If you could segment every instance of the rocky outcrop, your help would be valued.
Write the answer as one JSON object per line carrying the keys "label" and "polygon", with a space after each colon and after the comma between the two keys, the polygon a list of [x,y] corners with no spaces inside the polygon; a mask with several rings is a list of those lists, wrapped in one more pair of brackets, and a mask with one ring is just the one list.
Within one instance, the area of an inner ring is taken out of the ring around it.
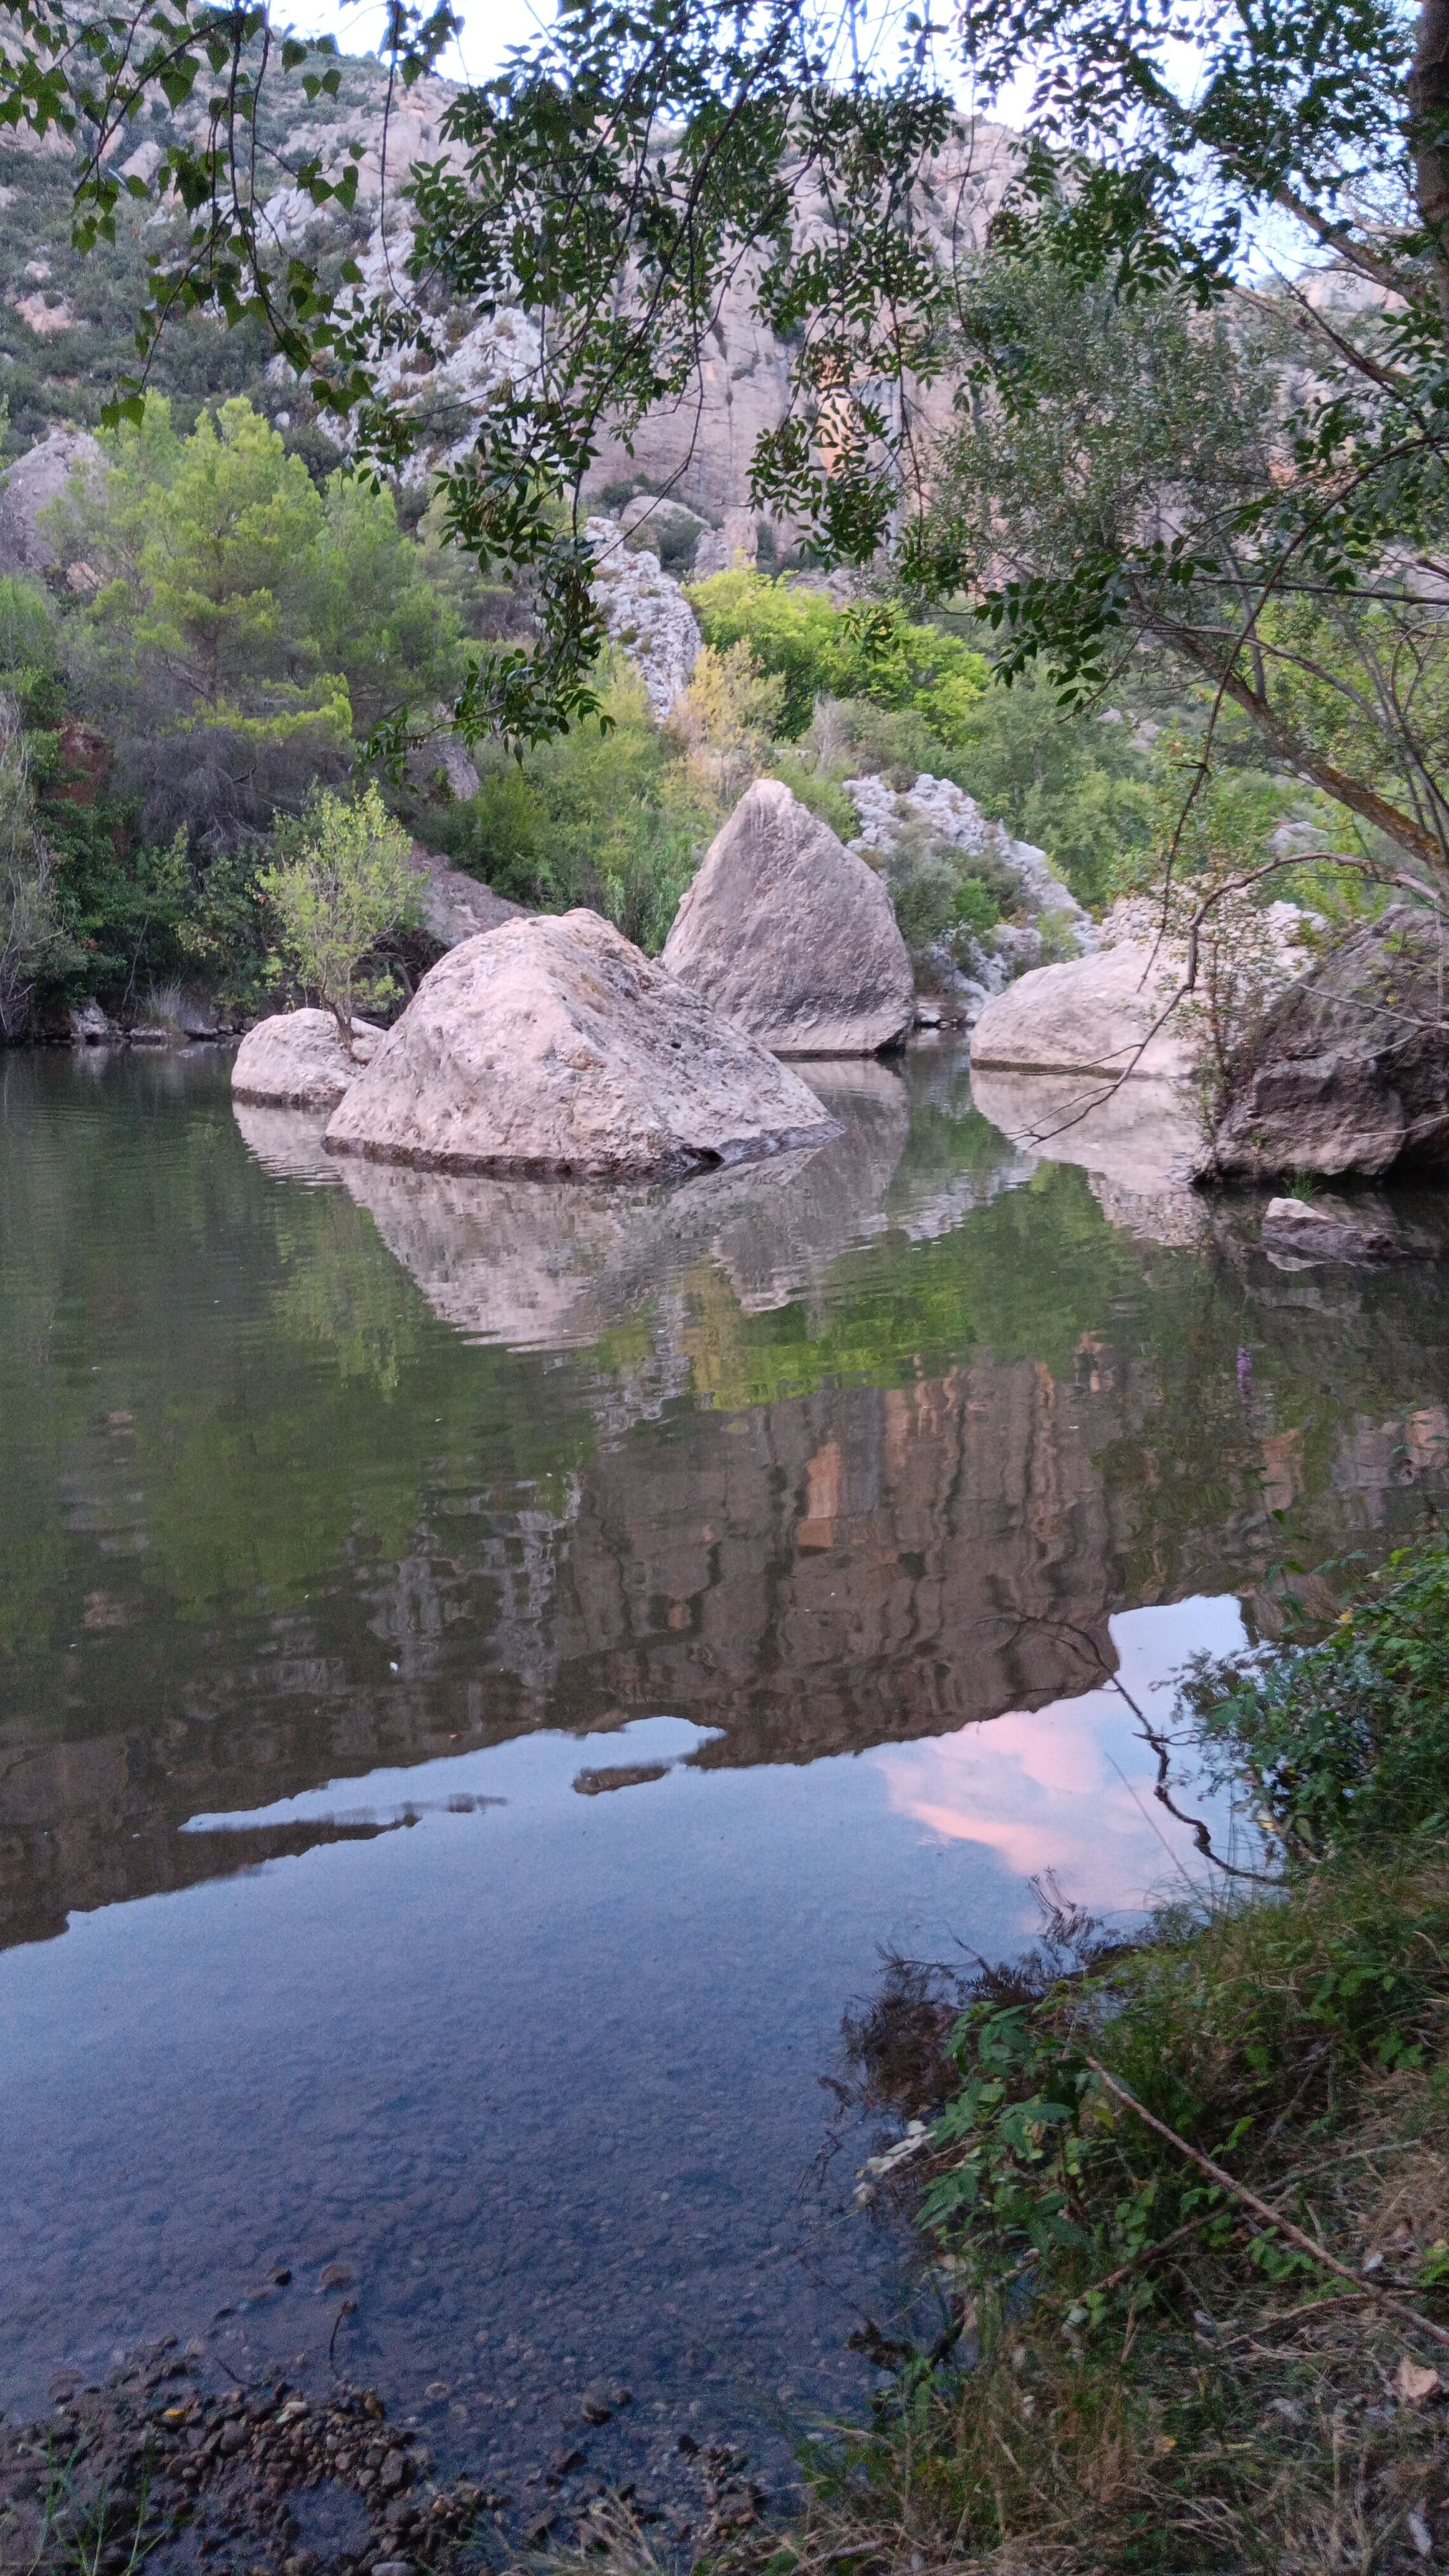
{"label": "rocky outcrop", "polygon": [[596,516],[587,522],[586,534],[597,563],[591,594],[603,612],[608,638],[640,672],[655,716],[663,721],[689,682],[703,642],[699,626],[678,582],[662,570],[658,555],[647,548],[629,552],[623,529],[616,520]]}
{"label": "rocky outcrop", "polygon": [[[629,475],[660,493],[666,490],[723,530],[730,512],[747,512],[751,538],[756,514],[748,509],[750,472],[758,440],[788,417],[794,395],[791,366],[799,355],[769,328],[759,285],[771,248],[763,241],[732,268],[690,376],[673,397],[657,404],[626,433],[604,440],[591,476],[597,490],[609,489]],[[935,232],[947,264],[981,241],[1014,169],[1017,139],[1006,127],[978,118],[967,121],[942,142],[923,200],[925,223]],[[908,380],[908,413],[927,445],[953,427],[952,386],[943,375],[930,381]],[[795,191],[797,236],[808,240],[822,210],[817,181]],[[726,531],[730,549],[723,562],[733,561],[733,531]]]}
{"label": "rocky outcrop", "polygon": [[1216,1176],[1266,1181],[1292,1172],[1377,1177],[1401,1168],[1449,1165],[1449,1007],[1445,994],[1446,942],[1442,921],[1428,911],[1400,905],[1348,938],[1288,988],[1240,1053],[1213,1144],[1212,1168]]}
{"label": "rocky outcrop", "polygon": [[415,842],[409,863],[422,882],[419,916],[422,926],[444,949],[452,949],[468,939],[500,926],[506,920],[525,917],[525,908],[501,896],[465,872],[451,867],[445,859]]}
{"label": "rocky outcrop", "polygon": [[57,547],[41,524],[41,513],[65,493],[73,469],[100,472],[104,461],[98,442],[85,432],[62,426],[54,428],[6,471],[0,490],[0,574],[36,574],[45,572],[56,560]]}
{"label": "rocky outcrop", "polygon": [[1334,1196],[1326,1196],[1310,1201],[1289,1197],[1271,1198],[1262,1218],[1260,1238],[1264,1250],[1282,1267],[1303,1267],[1329,1262],[1368,1266],[1425,1256],[1432,1248],[1414,1232],[1401,1228],[1387,1204],[1376,1197],[1356,1203]]}
{"label": "rocky outcrop", "polygon": [[1024,1072],[1070,1073],[1133,1079],[1180,1080],[1194,1072],[1195,1056],[1191,1035],[1178,1018],[1159,1024],[1180,983],[1173,960],[1149,941],[1127,940],[1087,957],[1029,971],[989,1001],[978,1018],[972,1037],[972,1066]]}
{"label": "rocky outcrop", "polygon": [[332,1012],[309,1008],[272,1016],[257,1024],[242,1040],[232,1070],[232,1089],[237,1099],[283,1107],[327,1109],[339,1102],[373,1054],[384,1032],[358,1018],[352,1021],[354,1055],[348,1057]]}
{"label": "rocky outcrop", "polygon": [[328,1125],[328,1150],[454,1172],[502,1172],[602,1180],[654,1180],[824,1141],[835,1125],[805,1084],[596,914],[579,909],[561,917],[526,916],[458,946],[434,967]]}
{"label": "rocky outcrop", "polygon": [[876,773],[843,781],[843,791],[856,807],[861,830],[849,847],[884,864],[888,883],[911,848],[957,851],[982,864],[983,877],[1015,890],[1009,905],[1015,917],[963,943],[959,934],[950,948],[934,949],[920,962],[924,980],[939,984],[960,1020],[972,1025],[989,999],[1014,977],[1041,964],[1049,938],[1059,953],[1063,946],[1085,955],[1097,947],[1098,928],[1039,847],[1014,839],[1003,824],[988,820],[977,803],[953,782],[924,773],[905,791]]}
{"label": "rocky outcrop", "polygon": [[847,850],[826,824],[811,815],[780,781],[762,780],[750,788],[716,838],[682,901],[663,953],[663,964],[705,996],[712,1006],[779,1056],[866,1055],[900,1042],[914,1017],[914,977],[884,882],[863,858]]}
{"label": "rocky outcrop", "polygon": [[71,1041],[75,1046],[94,1046],[111,1044],[119,1040],[122,1034],[95,999],[91,998],[81,1007],[72,1009],[68,1016]]}

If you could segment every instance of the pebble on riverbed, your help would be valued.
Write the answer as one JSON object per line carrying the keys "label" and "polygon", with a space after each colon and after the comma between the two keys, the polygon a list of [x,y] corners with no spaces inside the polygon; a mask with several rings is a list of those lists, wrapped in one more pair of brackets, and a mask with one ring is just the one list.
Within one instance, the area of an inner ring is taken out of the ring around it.
{"label": "pebble on riverbed", "polygon": [[[338,2385],[318,2401],[278,2379],[218,2391],[202,2385],[205,2357],[197,2346],[180,2353],[174,2337],[134,2355],[98,2384],[66,2369],[50,2382],[54,2414],[23,2429],[0,2421],[0,2567],[23,2566],[34,2576],[58,2576],[80,2564],[113,2576],[158,2553],[157,2567],[203,2559],[216,2576],[382,2576],[447,2576],[477,2561],[479,2536],[512,2512],[513,2498],[467,2476],[439,2486],[431,2453],[416,2431],[390,2424],[377,2393]],[[528,2509],[521,2536],[533,2547],[605,2540],[614,2527],[662,2526],[672,2550],[701,2549],[737,2538],[760,2520],[766,2497],[748,2477],[746,2452],[721,2443],[698,2447],[687,2433],[672,2448],[672,2463],[699,2491],[656,2498],[627,2483],[607,2492],[592,2479],[565,2496],[557,2491],[588,2467],[583,2449],[567,2444],[528,2482],[552,2489],[549,2503]],[[601,2384],[585,2391],[580,2410],[593,2423],[632,2403],[627,2387]],[[656,2464],[670,2486],[671,2456]]]}

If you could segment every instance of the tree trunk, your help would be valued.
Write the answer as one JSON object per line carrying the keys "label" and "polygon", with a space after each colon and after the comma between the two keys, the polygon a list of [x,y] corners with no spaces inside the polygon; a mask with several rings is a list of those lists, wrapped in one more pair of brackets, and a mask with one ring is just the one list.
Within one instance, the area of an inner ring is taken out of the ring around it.
{"label": "tree trunk", "polygon": [[1413,66],[1407,85],[1417,210],[1432,245],[1441,313],[1449,330],[1449,0],[1424,0],[1420,10]]}

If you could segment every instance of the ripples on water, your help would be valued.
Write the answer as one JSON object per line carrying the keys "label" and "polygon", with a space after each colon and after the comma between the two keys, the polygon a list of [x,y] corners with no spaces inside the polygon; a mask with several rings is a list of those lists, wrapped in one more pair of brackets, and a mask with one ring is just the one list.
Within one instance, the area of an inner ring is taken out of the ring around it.
{"label": "ripples on water", "polygon": [[1091,1174],[1021,1152],[973,1109],[965,1061],[946,1048],[886,1067],[812,1068],[846,1130],[825,1152],[647,1193],[441,1179],[322,1157],[315,1121],[229,1106],[224,1060],[1,1057],[0,2036],[6,2085],[0,2403],[26,2404],[62,2358],[90,2370],[145,2331],[210,2331],[234,2358],[319,2356],[336,2310],[313,2287],[329,2263],[356,2275],[345,2364],[436,2425],[454,2457],[512,2474],[552,2438],[562,2401],[602,2375],[635,2389],[617,2463],[662,2412],[708,2433],[861,2399],[849,2328],[895,2299],[890,2246],[848,2208],[862,2135],[830,2117],[841,2008],[871,1989],[882,1950],[1007,1949],[1034,1926],[1033,1874],[1094,1907],[1129,1914],[1197,1862],[1150,1792],[1156,1765],[1132,1714],[1191,1652],[1258,1631],[1287,1522],[1303,1560],[1383,1547],[1447,1481],[1446,1299],[1439,1272],[1282,1274],[1127,1161]]}

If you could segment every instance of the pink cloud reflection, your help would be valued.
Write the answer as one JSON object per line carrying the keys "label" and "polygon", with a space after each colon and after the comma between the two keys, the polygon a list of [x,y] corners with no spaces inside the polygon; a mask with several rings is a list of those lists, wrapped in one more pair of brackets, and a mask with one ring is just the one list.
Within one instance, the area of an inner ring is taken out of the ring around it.
{"label": "pink cloud reflection", "polygon": [[[888,1804],[936,1836],[985,1846],[1024,1880],[1050,1871],[1066,1897],[1093,1910],[1122,1913],[1183,1887],[1184,1876],[1201,1885],[1205,1866],[1189,1834],[1155,1799],[1156,1759],[1121,1693],[1108,1687],[1029,1712],[1013,1712],[934,1740],[881,1749],[868,1758],[885,1776]],[[1110,1623],[1122,1681],[1138,1702],[1165,1720],[1172,1708],[1171,1675],[1198,1649],[1221,1655],[1242,1644],[1243,1632],[1235,1600],[1203,1599],[1120,1615]],[[1181,1803],[1222,1827],[1226,1816],[1195,1796]]]}

